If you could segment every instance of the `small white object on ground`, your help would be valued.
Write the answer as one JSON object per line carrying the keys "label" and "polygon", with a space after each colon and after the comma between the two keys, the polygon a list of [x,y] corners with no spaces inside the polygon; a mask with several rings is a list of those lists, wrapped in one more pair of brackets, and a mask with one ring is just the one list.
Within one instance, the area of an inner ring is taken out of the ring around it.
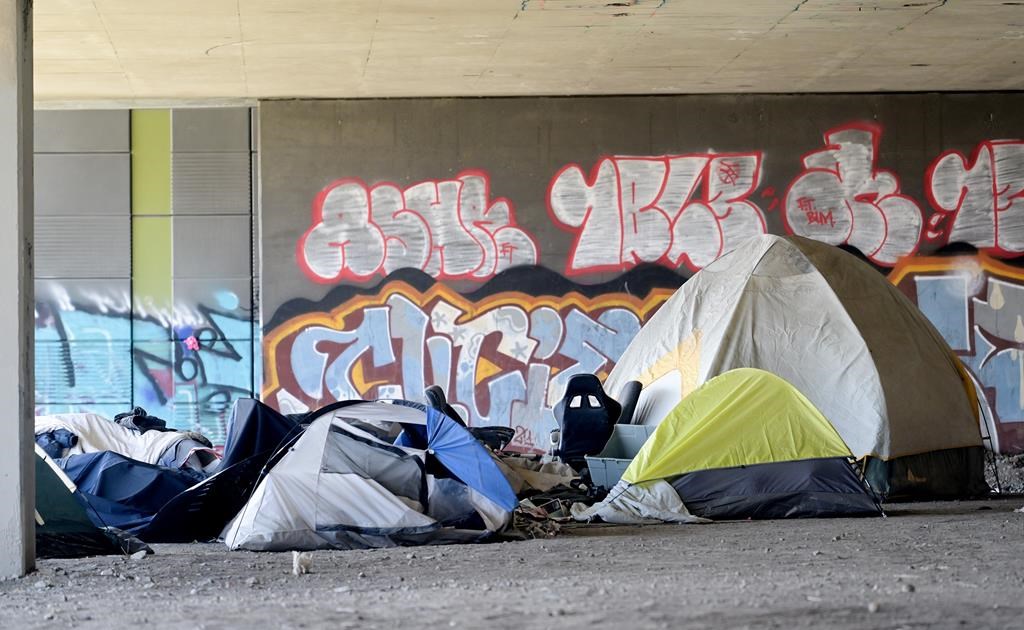
{"label": "small white object on ground", "polygon": [[130,559],[135,560],[141,560],[145,558],[147,554],[147,550],[141,550],[129,555]]}
{"label": "small white object on ground", "polygon": [[312,565],[313,558],[311,553],[307,552],[301,552],[293,551],[293,574],[297,576],[309,573]]}

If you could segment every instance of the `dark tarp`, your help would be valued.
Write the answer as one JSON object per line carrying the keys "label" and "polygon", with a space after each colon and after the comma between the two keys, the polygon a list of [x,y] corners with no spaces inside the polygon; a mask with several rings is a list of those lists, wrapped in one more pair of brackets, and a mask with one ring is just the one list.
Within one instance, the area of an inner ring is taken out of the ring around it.
{"label": "dark tarp", "polygon": [[946,498],[968,498],[988,495],[991,491],[985,480],[985,450],[980,446],[941,450],[885,461],[868,457],[864,476],[873,489],[888,500],[912,500]]}
{"label": "dark tarp", "polygon": [[227,524],[245,504],[266,465],[283,442],[299,434],[301,427],[298,422],[253,399],[240,399],[235,402],[229,423],[224,455],[217,473],[177,496],[163,506],[139,536],[148,542],[190,542],[216,539]]}
{"label": "dark tarp", "polygon": [[881,509],[848,461],[842,458],[822,458],[697,471],[679,476],[670,482],[693,515],[716,520],[761,519],[881,515]]}
{"label": "dark tarp", "polygon": [[224,469],[255,455],[276,450],[283,441],[296,430],[299,425],[296,421],[279,413],[266,405],[254,399],[240,399],[235,402],[229,424],[220,469]]}
{"label": "dark tarp", "polygon": [[144,529],[138,533],[139,537],[148,542],[161,543],[207,541],[216,539],[226,525],[246,503],[266,462],[264,458],[254,456],[221,470],[201,483],[179,494],[164,505]]}

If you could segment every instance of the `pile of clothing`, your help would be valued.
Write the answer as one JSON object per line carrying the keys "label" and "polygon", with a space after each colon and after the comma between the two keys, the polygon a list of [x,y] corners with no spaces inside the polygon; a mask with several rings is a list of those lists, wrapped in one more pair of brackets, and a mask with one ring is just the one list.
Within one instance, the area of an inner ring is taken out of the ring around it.
{"label": "pile of clothing", "polygon": [[35,440],[47,454],[56,459],[83,454],[111,452],[145,463],[187,471],[198,480],[202,480],[217,468],[220,457],[207,437],[198,432],[169,429],[165,420],[150,415],[141,407],[135,407],[132,411],[115,416],[113,421],[97,414],[80,413],[37,416],[35,420]]}

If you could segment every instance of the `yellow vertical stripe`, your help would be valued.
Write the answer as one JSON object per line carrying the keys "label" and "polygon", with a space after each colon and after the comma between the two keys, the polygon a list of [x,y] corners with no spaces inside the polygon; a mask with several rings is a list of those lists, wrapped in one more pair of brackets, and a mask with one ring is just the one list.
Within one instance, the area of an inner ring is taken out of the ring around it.
{"label": "yellow vertical stripe", "polygon": [[169,311],[172,303],[172,266],[173,258],[171,204],[171,114],[169,110],[133,110],[131,114],[131,143],[133,283],[133,301],[140,306]]}

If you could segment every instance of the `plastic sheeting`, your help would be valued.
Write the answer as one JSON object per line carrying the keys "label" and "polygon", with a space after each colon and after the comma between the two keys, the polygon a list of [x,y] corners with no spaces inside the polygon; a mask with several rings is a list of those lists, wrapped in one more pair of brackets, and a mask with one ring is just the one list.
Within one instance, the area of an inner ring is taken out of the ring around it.
{"label": "plastic sheeting", "polygon": [[692,515],[671,485],[664,481],[660,480],[635,485],[622,481],[612,488],[605,500],[588,508],[582,503],[573,504],[571,509],[574,520],[587,521],[598,518],[605,522],[619,524],[643,524],[661,522],[692,523],[703,523],[712,522],[707,519]]}

